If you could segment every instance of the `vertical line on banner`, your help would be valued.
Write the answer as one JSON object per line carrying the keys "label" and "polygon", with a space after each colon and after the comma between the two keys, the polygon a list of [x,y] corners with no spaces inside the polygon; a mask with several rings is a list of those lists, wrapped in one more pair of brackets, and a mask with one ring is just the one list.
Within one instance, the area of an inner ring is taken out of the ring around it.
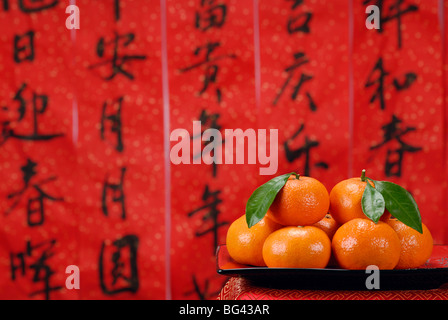
{"label": "vertical line on banner", "polygon": [[170,134],[170,114],[169,91],[168,65],[167,48],[167,17],[166,0],[160,0],[161,24],[161,53],[162,75],[163,112],[164,157],[165,195],[165,266],[165,283],[166,291],[165,296],[166,300],[172,300],[171,285],[171,258],[170,254],[171,244],[171,165],[169,156],[170,142],[169,138]]}
{"label": "vertical line on banner", "polygon": [[253,11],[254,19],[253,17],[254,39],[254,68],[255,68],[254,72],[255,78],[255,99],[257,115],[257,123],[258,123],[261,100],[261,72],[260,49],[260,40],[259,17],[259,0],[253,0]]}
{"label": "vertical line on banner", "polygon": [[353,55],[354,29],[353,4],[352,0],[348,0],[348,9],[349,13],[348,22],[348,53],[349,57],[348,66],[348,104],[349,111],[348,118],[349,125],[348,158],[348,178],[353,176],[353,165],[354,131],[354,84]]}
{"label": "vertical line on banner", "polygon": [[[79,118],[78,94],[76,86],[73,86],[72,115],[72,142],[75,147],[77,146],[79,133]],[[76,66],[76,47],[77,43],[76,32],[76,28],[70,29],[70,39],[72,43],[73,52],[72,50],[71,60],[72,70],[74,70]],[[79,266],[81,265],[81,233],[80,229],[81,223],[81,218],[78,213],[78,223],[77,225],[78,229],[76,234],[77,238],[78,251],[77,256],[77,260],[76,265]],[[80,301],[82,299],[81,290],[77,290],[78,292],[77,296]],[[76,0],[70,0],[70,5],[76,5]]]}
{"label": "vertical line on banner", "polygon": [[[448,187],[447,183],[448,173],[448,167],[447,163],[448,159],[448,146],[447,142],[448,134],[448,113],[446,109],[447,105],[447,83],[446,79],[447,75],[446,64],[447,64],[446,53],[445,25],[445,15],[444,0],[438,0],[438,6],[439,16],[438,14],[441,39],[442,63],[442,81],[443,91],[442,89],[443,96],[442,105],[443,127],[443,151],[442,158],[444,175],[443,180],[443,196],[448,196]],[[445,215],[447,215],[444,222],[448,222],[448,204],[445,202]],[[445,234],[442,234],[442,238],[444,242],[448,241]]]}
{"label": "vertical line on banner", "polygon": [[[254,82],[255,104],[255,114],[256,120],[255,124],[258,131],[260,129],[261,103],[261,62],[260,41],[259,6],[259,0],[253,0],[253,31],[254,61]],[[258,164],[257,169],[259,173],[260,164]]]}
{"label": "vertical line on banner", "polygon": [[[445,37],[445,23],[444,18],[445,20],[444,5],[444,0],[439,0],[438,2],[439,18],[439,22],[441,33],[442,38],[441,39],[443,45],[445,42],[444,35]],[[442,49],[443,53],[445,51],[443,47]]]}
{"label": "vertical line on banner", "polygon": [[[75,146],[77,145],[79,132],[78,106],[77,93],[75,88],[74,92],[72,104],[72,141]],[[70,30],[70,34],[71,40],[73,46],[76,50],[76,28],[74,28]],[[72,67],[74,68],[76,63],[75,60],[75,54],[73,54],[71,59]],[[76,5],[76,0],[70,0],[70,5]]]}
{"label": "vertical line on banner", "polygon": [[78,108],[78,104],[77,97],[75,94],[74,97],[72,104],[72,140],[74,145],[76,146],[78,141],[79,129]]}

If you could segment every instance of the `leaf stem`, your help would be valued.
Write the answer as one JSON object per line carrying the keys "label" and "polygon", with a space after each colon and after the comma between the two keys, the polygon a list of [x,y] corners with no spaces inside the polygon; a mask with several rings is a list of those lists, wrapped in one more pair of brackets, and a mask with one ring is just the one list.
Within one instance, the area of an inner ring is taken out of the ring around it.
{"label": "leaf stem", "polygon": [[298,181],[300,177],[300,175],[296,173],[295,173],[293,173],[295,176]]}
{"label": "leaf stem", "polygon": [[361,181],[365,182],[366,180],[366,174],[365,176],[366,171],[364,168],[362,171],[361,177]]}

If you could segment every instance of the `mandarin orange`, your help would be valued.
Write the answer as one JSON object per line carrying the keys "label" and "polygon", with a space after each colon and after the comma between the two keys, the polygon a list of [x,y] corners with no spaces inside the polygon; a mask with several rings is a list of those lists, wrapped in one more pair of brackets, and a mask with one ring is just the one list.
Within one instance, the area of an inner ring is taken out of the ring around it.
{"label": "mandarin orange", "polygon": [[[343,224],[353,219],[360,218],[369,218],[363,213],[361,202],[362,198],[367,182],[368,181],[362,181],[362,178],[350,178],[337,183],[330,192],[330,206],[329,211],[332,216],[338,223]],[[379,221],[387,222],[391,215],[386,209]],[[373,187],[373,182],[369,182]]]}
{"label": "mandarin orange", "polygon": [[325,232],[328,236],[331,241],[335,233],[340,226],[340,225],[336,220],[332,218],[331,214],[326,214],[325,217],[313,225],[314,226],[319,228]]}
{"label": "mandarin orange", "polygon": [[268,217],[280,224],[287,226],[300,226],[311,225],[319,221],[328,213],[329,203],[329,196],[326,187],[320,182],[314,178],[303,176],[291,176],[284,186],[279,192],[272,203]]}
{"label": "mandarin orange", "polygon": [[433,239],[429,230],[425,224],[422,224],[423,233],[420,233],[397,219],[389,219],[388,224],[396,231],[401,243],[401,249],[400,258],[396,268],[399,269],[415,268],[424,264],[430,258],[433,248]]}
{"label": "mandarin orange", "polygon": [[293,268],[322,268],[326,267],[329,261],[331,252],[331,242],[325,232],[318,228],[313,226],[295,227],[289,226],[277,230],[267,237],[263,246],[263,259],[268,267]]}
{"label": "mandarin orange", "polygon": [[246,215],[243,215],[234,221],[230,226],[227,232],[226,243],[229,254],[237,263],[259,266],[265,266],[265,265],[262,255],[262,250],[265,239],[273,232],[282,227],[282,226],[273,221],[269,218],[265,217],[249,229],[246,220]]}
{"label": "mandarin orange", "polygon": [[347,269],[365,269],[370,265],[375,265],[380,269],[394,269],[398,263],[400,256],[400,250],[401,246],[399,237],[393,229],[388,224],[381,221],[374,223],[371,219],[357,218],[349,221],[342,225],[335,233],[332,240],[332,249],[336,260],[341,267]]}

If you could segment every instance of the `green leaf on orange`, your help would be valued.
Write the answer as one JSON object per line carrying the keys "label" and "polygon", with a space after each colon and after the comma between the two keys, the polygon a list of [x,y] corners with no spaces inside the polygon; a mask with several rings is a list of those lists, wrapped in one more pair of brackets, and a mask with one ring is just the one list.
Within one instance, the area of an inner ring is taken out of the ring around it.
{"label": "green leaf on orange", "polygon": [[383,195],[377,190],[367,181],[366,187],[363,194],[361,203],[362,209],[365,215],[369,218],[376,223],[378,222],[380,218],[383,214],[385,210],[385,201]]}
{"label": "green leaf on orange", "polygon": [[404,188],[394,183],[386,181],[373,181],[376,189],[381,193],[385,201],[385,207],[391,214],[394,217],[410,227],[421,233],[423,232],[420,212],[417,204],[411,194]]}
{"label": "green leaf on orange", "polygon": [[248,200],[246,204],[246,221],[249,228],[250,228],[263,219],[269,208],[273,202],[278,193],[284,186],[288,180],[291,175],[295,174],[294,172],[275,177],[259,187],[254,191]]}

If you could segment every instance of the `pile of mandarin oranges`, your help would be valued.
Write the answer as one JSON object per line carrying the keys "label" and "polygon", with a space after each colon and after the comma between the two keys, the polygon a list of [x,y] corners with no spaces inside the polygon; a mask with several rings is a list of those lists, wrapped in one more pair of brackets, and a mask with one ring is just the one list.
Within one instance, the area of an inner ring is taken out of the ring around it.
{"label": "pile of mandarin oranges", "polygon": [[422,224],[423,234],[393,218],[387,209],[376,224],[363,213],[361,199],[367,182],[357,178],[351,178],[340,182],[333,187],[330,193],[320,181],[311,177],[291,175],[277,195],[262,220],[249,228],[244,215],[235,220],[228,229],[226,243],[229,254],[236,262],[247,265],[275,268],[319,268],[332,267],[355,270],[365,269],[371,265],[376,265],[380,270],[417,268],[425,263],[431,255],[433,247],[433,239],[426,225]]}

